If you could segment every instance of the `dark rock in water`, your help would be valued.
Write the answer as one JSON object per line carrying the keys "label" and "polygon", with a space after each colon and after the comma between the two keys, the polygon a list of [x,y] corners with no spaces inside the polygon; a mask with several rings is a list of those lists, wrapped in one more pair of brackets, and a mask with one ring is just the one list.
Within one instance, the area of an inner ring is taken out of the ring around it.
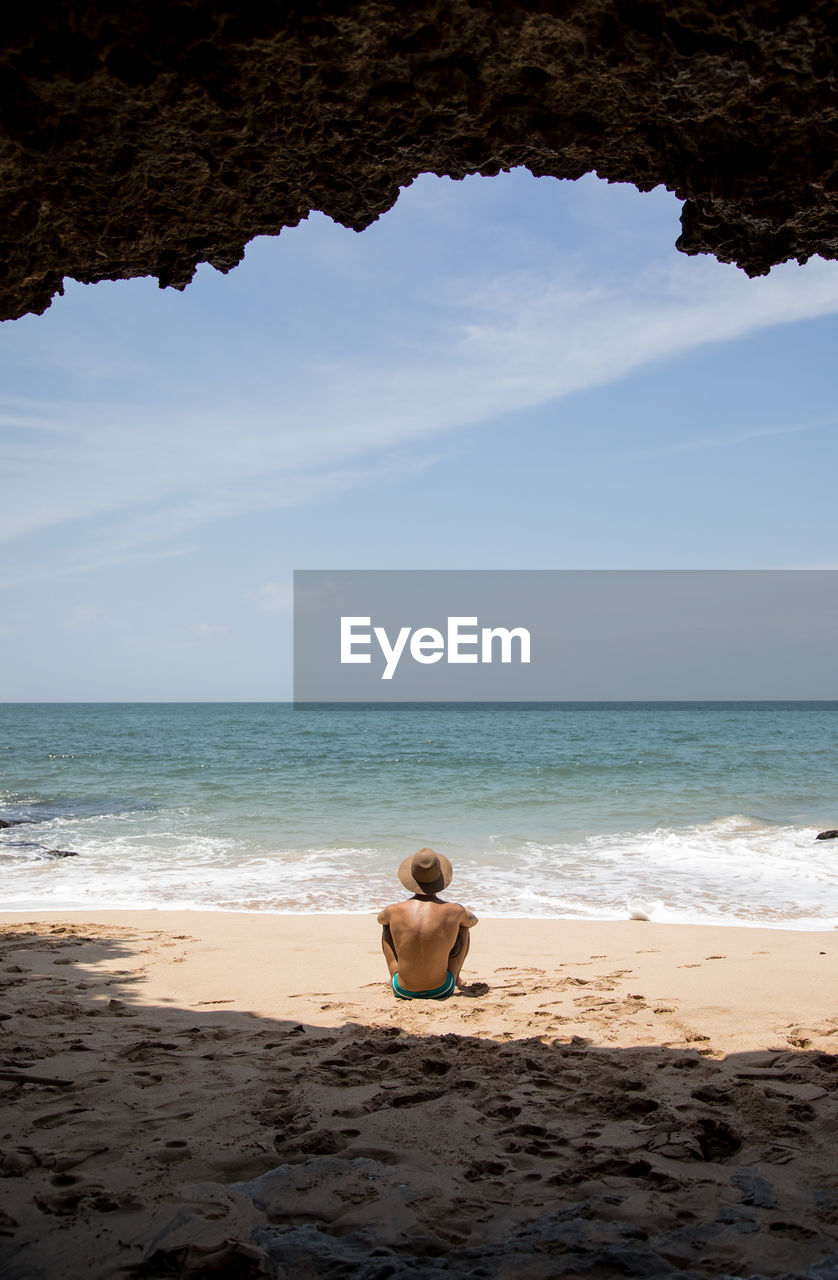
{"label": "dark rock in water", "polygon": [[78,852],[63,850],[51,849],[46,851],[47,856],[65,858],[79,856]]}
{"label": "dark rock in water", "polygon": [[3,829],[24,824],[26,820],[8,820],[0,819],[0,829]]}
{"label": "dark rock in water", "polygon": [[816,837],[817,840],[825,840],[838,838],[838,829],[830,829],[819,833]]}

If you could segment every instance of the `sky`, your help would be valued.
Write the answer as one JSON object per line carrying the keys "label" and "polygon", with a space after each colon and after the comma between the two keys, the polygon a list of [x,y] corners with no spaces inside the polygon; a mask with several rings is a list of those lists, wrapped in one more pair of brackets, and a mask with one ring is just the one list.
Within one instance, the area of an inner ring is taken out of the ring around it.
{"label": "sky", "polygon": [[678,254],[679,202],[662,188],[647,194],[589,176],[571,184],[518,171],[460,182],[422,175],[378,222],[359,235],[316,213],[295,229],[251,242],[241,265],[225,276],[204,265],[187,291],[160,290],[152,279],[81,286],[71,281],[45,314],[0,325],[0,417],[3,501],[0,505],[0,701],[283,700],[290,698],[293,569],[742,569],[838,567],[833,489],[838,453],[834,368],[838,337],[838,263],[785,264],[756,281],[710,257]]}

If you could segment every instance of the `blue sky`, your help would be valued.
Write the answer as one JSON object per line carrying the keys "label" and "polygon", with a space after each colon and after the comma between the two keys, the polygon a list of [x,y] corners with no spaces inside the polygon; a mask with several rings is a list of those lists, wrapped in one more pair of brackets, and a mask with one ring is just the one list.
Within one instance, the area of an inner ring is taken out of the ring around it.
{"label": "blue sky", "polygon": [[360,236],[317,214],[277,238],[253,241],[241,266],[225,277],[204,266],[183,295],[145,280],[68,287],[47,313],[0,326],[4,483],[0,519],[0,700],[287,699],[291,691],[291,577],[293,568],[838,568],[832,488],[838,460],[833,368],[838,335],[838,263],[789,264],[754,282],[733,267],[676,253],[679,203],[662,189],[647,195],[589,177],[571,184],[518,172],[460,183],[425,176],[406,189],[395,208]]}

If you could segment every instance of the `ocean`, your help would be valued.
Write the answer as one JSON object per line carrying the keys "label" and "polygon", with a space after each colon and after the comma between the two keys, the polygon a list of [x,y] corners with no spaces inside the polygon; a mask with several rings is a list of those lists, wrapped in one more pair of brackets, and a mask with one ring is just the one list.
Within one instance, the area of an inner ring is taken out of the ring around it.
{"label": "ocean", "polygon": [[326,705],[256,704],[6,704],[0,708],[0,820],[14,824],[0,830],[1,906],[7,911],[163,908],[276,912],[371,912],[404,895],[394,873],[401,859],[428,844],[452,859],[455,875],[448,895],[486,916],[614,920],[642,913],[657,921],[815,929],[838,927],[838,841],[815,841],[819,829],[838,827],[838,702],[664,703]]}

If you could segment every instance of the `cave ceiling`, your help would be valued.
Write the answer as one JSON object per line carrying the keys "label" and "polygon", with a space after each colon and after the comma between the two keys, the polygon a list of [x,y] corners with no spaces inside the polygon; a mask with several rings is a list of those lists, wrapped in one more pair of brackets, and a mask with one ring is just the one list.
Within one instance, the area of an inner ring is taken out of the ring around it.
{"label": "cave ceiling", "polygon": [[559,2],[320,3],[232,3],[197,1],[123,6],[33,3],[6,7],[0,74],[0,318],[44,311],[67,277],[84,282],[152,275],[164,286],[185,287],[202,261],[226,272],[240,261],[248,240],[293,226],[315,209],[360,232],[394,204],[400,189],[424,171],[459,178],[524,166],[534,174],[572,180],[588,172],[647,191],[662,184],[684,202],[679,250],[711,254],[756,276],[783,260],[838,256],[838,7],[830,3],[711,3],[586,0]]}

